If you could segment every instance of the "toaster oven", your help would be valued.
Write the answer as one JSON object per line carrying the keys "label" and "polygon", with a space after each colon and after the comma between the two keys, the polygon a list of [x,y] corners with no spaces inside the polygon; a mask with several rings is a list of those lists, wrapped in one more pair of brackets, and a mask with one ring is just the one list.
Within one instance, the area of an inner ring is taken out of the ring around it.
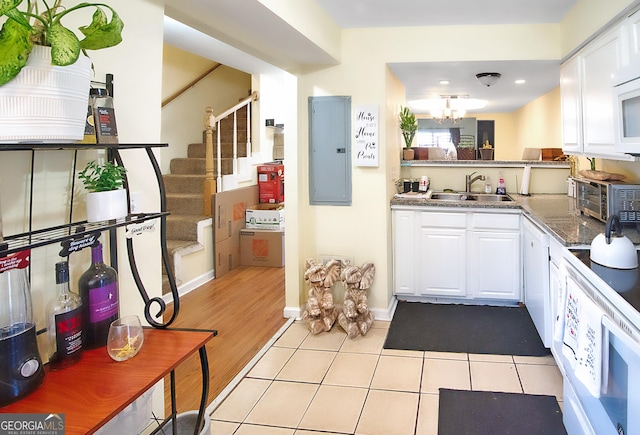
{"label": "toaster oven", "polygon": [[606,222],[611,215],[618,215],[620,222],[624,224],[636,223],[640,223],[640,185],[630,184],[618,181],[603,181],[584,178],[576,178],[576,207],[583,214],[591,216],[604,222]]}

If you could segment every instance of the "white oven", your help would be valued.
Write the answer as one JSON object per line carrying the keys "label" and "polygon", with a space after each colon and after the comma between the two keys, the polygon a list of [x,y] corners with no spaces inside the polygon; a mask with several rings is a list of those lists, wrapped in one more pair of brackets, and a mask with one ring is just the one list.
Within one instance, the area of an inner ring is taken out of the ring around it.
{"label": "white oven", "polygon": [[562,290],[564,301],[563,330],[554,334],[554,348],[561,356],[564,375],[564,405],[563,420],[569,435],[640,434],[640,331],[625,318],[574,266],[566,263],[566,287]]}
{"label": "white oven", "polygon": [[636,155],[640,155],[640,64],[635,63],[622,68],[614,74],[613,79],[614,122],[615,124],[615,151]]}

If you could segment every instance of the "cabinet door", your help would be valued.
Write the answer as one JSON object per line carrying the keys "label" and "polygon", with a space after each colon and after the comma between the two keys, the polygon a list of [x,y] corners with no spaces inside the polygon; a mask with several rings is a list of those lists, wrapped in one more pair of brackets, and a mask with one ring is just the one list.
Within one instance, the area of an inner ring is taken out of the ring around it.
{"label": "cabinet door", "polygon": [[474,298],[500,300],[521,301],[521,271],[520,234],[515,232],[496,232],[474,231],[472,235],[472,246],[468,260],[470,281],[469,286],[469,292]]}
{"label": "cabinet door", "polygon": [[585,49],[581,55],[582,63],[582,101],[584,136],[583,152],[587,155],[609,155],[613,158],[624,158],[622,154],[615,153],[614,149],[615,139],[612,83],[611,78],[613,73],[628,62],[628,56],[626,55],[624,38],[625,30],[624,26],[618,26],[597,39]]}
{"label": "cabinet door", "polygon": [[640,62],[640,12],[636,12],[627,19],[627,30],[629,45],[630,58],[630,62]]}
{"label": "cabinet door", "polygon": [[549,286],[549,244],[547,234],[525,218],[523,236],[524,282],[524,300],[529,313],[545,347],[551,347],[551,320]]}
{"label": "cabinet door", "polygon": [[563,367],[561,363],[561,354],[562,344],[561,340],[555,341],[557,323],[559,315],[563,315],[563,302],[562,296],[564,275],[562,273],[556,261],[552,257],[549,261],[549,288],[550,310],[550,321],[551,329],[550,333],[551,345],[551,351],[557,364],[561,371],[563,371]]}
{"label": "cabinet door", "polygon": [[416,212],[407,210],[394,210],[392,215],[393,235],[394,236],[393,247],[394,281],[394,294],[404,294],[412,295],[416,293],[415,284],[415,278],[417,269],[416,244],[416,236],[417,230],[415,224],[415,216]]}
{"label": "cabinet door", "polygon": [[560,71],[560,82],[562,125],[562,137],[563,143],[562,148],[564,152],[569,154],[582,152],[582,131],[580,93],[579,61],[578,57],[574,57],[561,66]]}
{"label": "cabinet door", "polygon": [[453,229],[430,227],[421,227],[420,231],[419,262],[416,266],[420,278],[420,295],[455,297],[466,297],[466,258],[467,250],[466,229]]}

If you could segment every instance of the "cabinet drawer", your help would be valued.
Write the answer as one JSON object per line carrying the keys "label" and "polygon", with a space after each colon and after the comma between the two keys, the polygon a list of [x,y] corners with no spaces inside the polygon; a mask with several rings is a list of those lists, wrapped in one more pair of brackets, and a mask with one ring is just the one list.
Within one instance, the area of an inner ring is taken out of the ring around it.
{"label": "cabinet drawer", "polygon": [[467,224],[467,213],[445,212],[421,212],[420,223],[421,226],[436,227],[459,228],[466,228]]}
{"label": "cabinet drawer", "polygon": [[520,214],[505,214],[483,213],[474,213],[472,219],[472,229],[488,229],[511,230],[518,231],[520,228]]}

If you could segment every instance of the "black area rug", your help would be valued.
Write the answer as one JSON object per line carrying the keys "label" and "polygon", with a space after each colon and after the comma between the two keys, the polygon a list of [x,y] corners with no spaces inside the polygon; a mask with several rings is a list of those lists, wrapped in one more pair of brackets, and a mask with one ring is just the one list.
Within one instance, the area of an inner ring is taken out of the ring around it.
{"label": "black area rug", "polygon": [[525,434],[548,435],[567,435],[562,420],[562,414],[555,396],[477,391],[467,391],[444,389],[440,389],[439,398],[438,427],[438,435],[520,435]]}
{"label": "black area rug", "polygon": [[399,301],[383,348],[390,349],[491,354],[530,356],[544,356],[551,353],[545,348],[525,307],[504,307],[424,303]]}

